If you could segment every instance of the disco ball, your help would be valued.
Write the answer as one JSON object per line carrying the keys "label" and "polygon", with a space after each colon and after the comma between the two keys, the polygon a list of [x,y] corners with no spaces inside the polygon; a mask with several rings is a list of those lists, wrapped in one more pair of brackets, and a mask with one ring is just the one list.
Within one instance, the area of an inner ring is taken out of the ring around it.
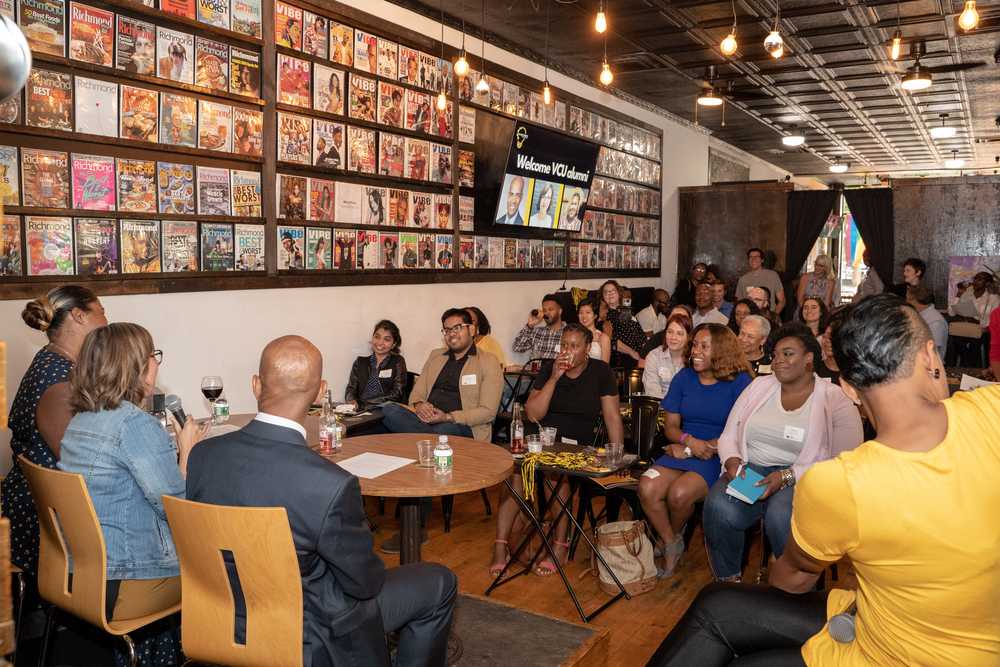
{"label": "disco ball", "polygon": [[6,16],[0,15],[0,102],[6,101],[22,89],[27,79],[32,63],[31,52],[20,28]]}

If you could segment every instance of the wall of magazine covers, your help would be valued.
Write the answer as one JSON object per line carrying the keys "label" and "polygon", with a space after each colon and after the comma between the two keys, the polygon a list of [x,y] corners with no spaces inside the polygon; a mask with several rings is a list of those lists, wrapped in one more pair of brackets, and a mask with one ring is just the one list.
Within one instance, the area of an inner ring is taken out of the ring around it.
{"label": "wall of magazine covers", "polygon": [[[108,0],[80,3],[65,0],[0,0],[0,12],[17,19],[33,47],[34,67],[24,92],[0,107],[0,191],[6,213],[0,222],[0,295],[11,300],[36,293],[40,284],[85,279],[101,294],[357,284],[550,279],[554,276],[659,275],[661,131],[557,91],[555,105],[541,103],[540,83],[487,63],[489,94],[475,94],[483,63],[458,82],[451,73],[452,48],[348,7],[321,8],[305,3],[262,0]],[[504,113],[601,143],[598,167],[580,235],[548,240],[473,234],[476,113]],[[446,108],[439,111],[433,101],[442,87],[449,93]]]}

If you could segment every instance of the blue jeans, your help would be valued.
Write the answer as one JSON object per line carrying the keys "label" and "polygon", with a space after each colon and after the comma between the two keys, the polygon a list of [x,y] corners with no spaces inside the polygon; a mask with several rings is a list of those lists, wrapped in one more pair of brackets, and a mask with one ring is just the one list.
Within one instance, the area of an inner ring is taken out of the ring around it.
{"label": "blue jeans", "polygon": [[468,425],[448,423],[430,424],[425,423],[411,411],[399,405],[392,403],[387,403],[382,406],[383,419],[382,424],[390,433],[431,433],[441,435],[450,435],[472,437],[472,430]]}
{"label": "blue jeans", "polygon": [[[777,558],[782,554],[790,533],[790,524],[794,487],[788,487],[763,500],[759,500],[751,505],[726,494],[728,479],[721,475],[710,490],[703,508],[703,525],[709,558],[714,576],[719,579],[741,575],[746,530],[756,523],[763,516],[765,533]],[[749,463],[749,467],[763,476],[782,469],[782,467],[765,467]]]}

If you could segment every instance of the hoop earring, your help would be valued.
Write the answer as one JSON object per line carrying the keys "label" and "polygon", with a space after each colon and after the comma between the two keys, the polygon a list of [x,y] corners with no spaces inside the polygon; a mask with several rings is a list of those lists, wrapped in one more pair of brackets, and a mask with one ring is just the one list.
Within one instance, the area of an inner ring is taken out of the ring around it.
{"label": "hoop earring", "polygon": [[933,375],[934,379],[940,379],[941,374],[940,369],[936,368],[933,371]]}

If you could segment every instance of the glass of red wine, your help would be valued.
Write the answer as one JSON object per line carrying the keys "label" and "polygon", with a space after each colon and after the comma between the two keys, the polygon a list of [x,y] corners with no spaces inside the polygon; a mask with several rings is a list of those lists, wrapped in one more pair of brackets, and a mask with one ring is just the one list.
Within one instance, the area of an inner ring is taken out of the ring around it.
{"label": "glass of red wine", "polygon": [[223,382],[221,376],[203,376],[201,383],[201,390],[206,399],[209,401],[212,407],[211,413],[214,421],[215,403],[220,397],[223,391]]}

